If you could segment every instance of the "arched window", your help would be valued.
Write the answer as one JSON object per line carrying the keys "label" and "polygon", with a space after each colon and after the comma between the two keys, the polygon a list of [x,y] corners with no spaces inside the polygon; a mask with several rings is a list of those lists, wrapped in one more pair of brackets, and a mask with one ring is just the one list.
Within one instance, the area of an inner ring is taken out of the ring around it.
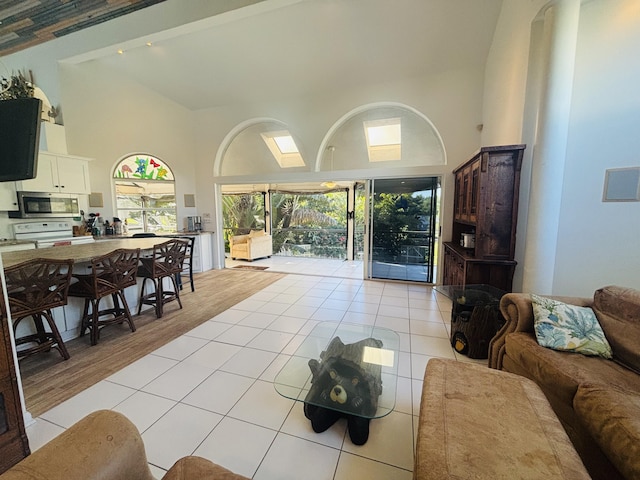
{"label": "arched window", "polygon": [[114,179],[117,217],[124,223],[126,222],[127,228],[130,233],[152,232],[160,234],[176,231],[177,218],[174,177],[170,168],[162,161],[155,157],[145,154],[135,154],[125,158],[118,163],[113,174]]}

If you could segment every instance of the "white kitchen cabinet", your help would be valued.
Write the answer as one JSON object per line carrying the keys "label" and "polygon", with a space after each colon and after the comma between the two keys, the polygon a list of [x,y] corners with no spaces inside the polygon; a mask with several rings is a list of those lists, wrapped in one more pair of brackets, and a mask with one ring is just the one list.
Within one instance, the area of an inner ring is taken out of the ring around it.
{"label": "white kitchen cabinet", "polygon": [[202,232],[195,236],[192,266],[193,272],[204,272],[213,268],[212,259],[212,232]]}
{"label": "white kitchen cabinet", "polygon": [[88,159],[80,157],[50,153],[40,151],[38,157],[38,162],[37,175],[34,179],[17,182],[17,188],[22,191],[45,192],[52,192],[86,194],[91,193],[89,177]]}
{"label": "white kitchen cabinet", "polygon": [[16,191],[16,186],[15,182],[0,182],[0,211],[18,211],[18,205]]}

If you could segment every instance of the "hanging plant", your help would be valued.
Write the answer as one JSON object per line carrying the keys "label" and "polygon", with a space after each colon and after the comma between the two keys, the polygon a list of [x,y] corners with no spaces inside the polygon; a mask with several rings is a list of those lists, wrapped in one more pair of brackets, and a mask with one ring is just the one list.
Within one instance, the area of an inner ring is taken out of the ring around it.
{"label": "hanging plant", "polygon": [[17,75],[13,75],[8,79],[4,77],[0,80],[0,100],[6,100],[22,98],[29,98],[33,97],[35,88],[33,83],[27,79],[20,71]]}

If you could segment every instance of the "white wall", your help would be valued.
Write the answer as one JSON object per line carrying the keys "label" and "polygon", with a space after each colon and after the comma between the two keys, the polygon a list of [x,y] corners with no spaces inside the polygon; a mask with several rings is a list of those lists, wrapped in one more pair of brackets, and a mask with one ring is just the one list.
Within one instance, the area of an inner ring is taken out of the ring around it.
{"label": "white wall", "polygon": [[[640,255],[637,251],[637,239],[640,235],[640,203],[602,203],[602,197],[605,169],[640,165],[637,152],[640,144],[636,126],[640,123],[640,92],[636,80],[640,72],[640,4],[634,0],[594,0],[583,3],[581,8],[569,134],[556,257],[557,261],[553,274],[553,294],[592,296],[594,289],[613,283],[640,289]],[[527,109],[531,85],[526,85],[527,77],[535,78],[536,72],[528,72],[531,23],[547,1],[532,0],[528,2],[504,2],[487,64],[485,80],[482,145],[517,143],[530,136],[522,120]],[[513,290],[518,291],[522,280],[522,252],[528,201],[531,151],[536,147],[529,142],[523,168],[518,225],[517,267]]]}
{"label": "white wall", "polygon": [[[334,92],[283,102],[224,107],[196,112],[196,134],[198,142],[199,173],[197,180],[198,195],[202,200],[200,214],[215,214],[215,199],[212,174],[215,158],[226,134],[243,121],[253,118],[274,118],[287,124],[299,137],[306,150],[315,157],[324,137],[334,123],[347,113],[362,105],[378,102],[398,102],[415,108],[428,117],[442,136],[448,160],[448,165],[417,168],[413,174],[432,175],[443,175],[443,218],[452,218],[453,169],[470,158],[479,147],[480,134],[476,127],[480,122],[484,71],[479,68],[447,72],[429,77],[413,78],[394,83],[363,86],[356,90]],[[279,180],[268,179],[273,183],[289,181],[303,181],[313,179],[312,174],[301,173],[294,176],[281,176]],[[451,221],[443,225],[442,238],[449,241],[451,233]],[[264,177],[252,177],[248,175],[245,183],[264,183]],[[362,171],[362,178],[369,178],[366,171]]]}
{"label": "white wall", "polygon": [[111,177],[115,163],[124,156],[134,153],[146,153],[159,157],[172,169],[175,179],[178,210],[178,228],[182,228],[183,216],[196,214],[195,208],[184,208],[183,193],[196,193],[195,182],[196,174],[195,145],[196,141],[192,112],[124,78],[112,74],[93,61],[79,66],[60,64],[61,91],[66,113],[65,126],[68,149],[76,154],[95,159],[89,164],[92,192],[102,192],[106,206],[99,212],[108,219],[114,215]]}
{"label": "white wall", "polygon": [[640,121],[640,89],[637,82],[640,77],[640,4],[635,0],[595,0],[583,4],[581,9],[565,175],[565,186],[562,198],[557,263],[554,279],[554,292],[591,295],[596,288],[611,284],[640,288],[640,253],[638,249],[640,234],[640,202],[602,202],[605,169],[640,165],[640,137],[637,132]]}

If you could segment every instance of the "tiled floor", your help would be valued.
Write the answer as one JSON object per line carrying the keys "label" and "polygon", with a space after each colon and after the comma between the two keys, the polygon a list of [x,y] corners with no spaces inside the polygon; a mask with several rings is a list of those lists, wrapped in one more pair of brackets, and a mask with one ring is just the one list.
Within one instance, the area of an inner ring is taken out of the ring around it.
{"label": "tiled floor", "polygon": [[[351,261],[332,259],[327,259],[298,256],[283,256],[275,255],[268,258],[257,259],[251,262],[243,260],[232,260],[226,257],[225,262],[227,268],[232,268],[238,265],[266,266],[269,271],[287,273],[299,273],[309,275],[317,275],[355,279],[363,279],[363,261],[359,260]],[[373,278],[406,281],[425,282],[427,277],[427,267],[423,265],[410,265],[379,262],[375,261],[372,266]],[[434,267],[434,279],[436,275],[437,267]]]}
{"label": "tiled floor", "polygon": [[[429,286],[290,274],[251,297],[44,414],[27,431],[33,451],[90,412],[101,408],[114,409],[127,415],[136,425],[142,434],[153,473],[158,479],[180,457],[192,454],[200,455],[244,475],[258,479],[410,479],[423,373],[429,357],[457,358],[448,341],[449,300],[437,294]],[[388,416],[372,421],[369,441],[363,446],[354,446],[346,433],[346,423],[342,420],[324,433],[315,434],[304,416],[302,405],[277,394],[272,384],[275,375],[304,337],[320,321],[328,321],[373,324],[393,329],[401,336],[396,409]],[[469,361],[461,355],[458,360]]]}

